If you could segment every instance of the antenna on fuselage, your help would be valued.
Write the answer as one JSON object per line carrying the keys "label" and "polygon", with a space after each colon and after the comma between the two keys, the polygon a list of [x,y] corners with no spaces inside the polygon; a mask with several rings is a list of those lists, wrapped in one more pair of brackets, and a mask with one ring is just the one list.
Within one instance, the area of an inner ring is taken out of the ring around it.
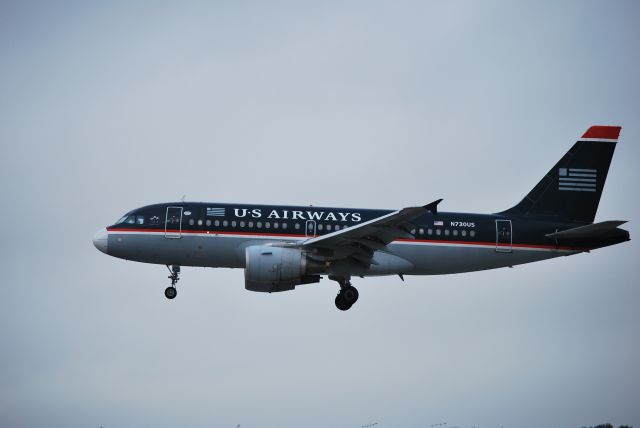
{"label": "antenna on fuselage", "polygon": [[183,195],[180,201],[183,202],[185,201],[186,195],[187,194],[183,194]]}

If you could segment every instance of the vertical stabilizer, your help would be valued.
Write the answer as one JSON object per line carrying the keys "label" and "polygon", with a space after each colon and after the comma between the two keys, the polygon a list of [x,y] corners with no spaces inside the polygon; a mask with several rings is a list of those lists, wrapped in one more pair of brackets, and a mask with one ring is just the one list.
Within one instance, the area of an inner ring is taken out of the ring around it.
{"label": "vertical stabilizer", "polygon": [[541,217],[560,221],[590,223],[594,221],[595,216],[607,176],[610,164],[621,129],[619,126],[592,126],[586,132],[562,158],[542,179],[519,204],[500,214],[530,217]]}

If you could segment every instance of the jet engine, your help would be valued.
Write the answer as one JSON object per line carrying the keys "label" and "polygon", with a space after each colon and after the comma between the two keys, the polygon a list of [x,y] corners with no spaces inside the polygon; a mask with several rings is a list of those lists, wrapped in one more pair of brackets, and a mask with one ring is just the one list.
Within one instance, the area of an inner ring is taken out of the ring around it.
{"label": "jet engine", "polygon": [[296,285],[319,282],[320,278],[319,274],[321,266],[316,262],[307,259],[300,249],[261,245],[247,247],[245,251],[246,260],[245,271],[245,288],[250,291],[263,292],[274,292],[290,290],[294,289]]}

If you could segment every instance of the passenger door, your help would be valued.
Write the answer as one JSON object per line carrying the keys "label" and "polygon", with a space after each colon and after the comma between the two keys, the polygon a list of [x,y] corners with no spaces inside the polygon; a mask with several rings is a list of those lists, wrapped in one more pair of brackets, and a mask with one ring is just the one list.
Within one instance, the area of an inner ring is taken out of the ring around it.
{"label": "passenger door", "polygon": [[511,220],[496,220],[496,251],[508,253],[512,252],[512,225]]}
{"label": "passenger door", "polygon": [[165,226],[165,238],[181,238],[181,225],[183,214],[183,207],[175,207],[169,206],[166,211]]}

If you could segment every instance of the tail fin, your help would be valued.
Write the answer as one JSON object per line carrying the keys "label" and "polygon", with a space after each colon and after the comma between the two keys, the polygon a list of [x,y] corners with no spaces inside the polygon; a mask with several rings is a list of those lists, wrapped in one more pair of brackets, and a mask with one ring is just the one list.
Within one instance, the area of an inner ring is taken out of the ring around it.
{"label": "tail fin", "polygon": [[621,128],[617,126],[592,126],[587,131],[549,172],[542,179],[519,204],[499,214],[532,217],[541,217],[560,221],[590,223],[594,220],[611,161]]}

